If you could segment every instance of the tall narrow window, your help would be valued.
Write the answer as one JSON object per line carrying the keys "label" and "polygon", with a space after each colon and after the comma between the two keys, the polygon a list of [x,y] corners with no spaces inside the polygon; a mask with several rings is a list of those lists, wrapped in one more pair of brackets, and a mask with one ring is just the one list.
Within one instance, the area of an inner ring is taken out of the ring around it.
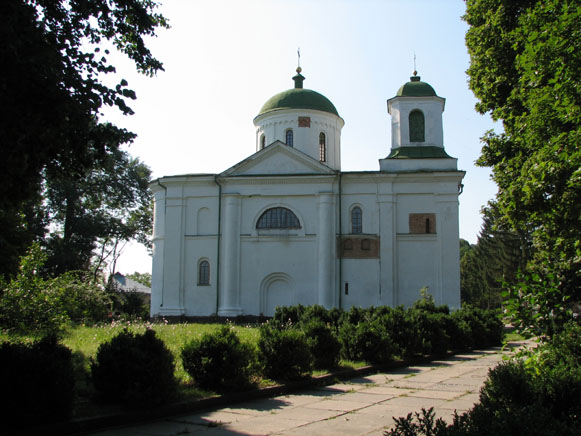
{"label": "tall narrow window", "polygon": [[291,146],[292,148],[293,144],[293,131],[290,129],[286,131],[286,145]]}
{"label": "tall narrow window", "polygon": [[260,142],[261,140],[261,149],[264,149],[266,145],[266,139],[264,133],[261,137]]}
{"label": "tall narrow window", "polygon": [[424,114],[419,110],[413,110],[409,116],[409,132],[410,142],[425,142],[425,125]]}
{"label": "tall narrow window", "polygon": [[209,285],[210,283],[210,266],[208,261],[207,260],[203,260],[199,263],[198,278],[198,285]]}
{"label": "tall narrow window", "polygon": [[326,162],[326,138],[325,133],[321,132],[319,135],[319,146],[320,162]]}
{"label": "tall narrow window", "polygon": [[360,207],[354,207],[351,212],[351,233],[355,234],[359,234],[362,233],[362,211]]}

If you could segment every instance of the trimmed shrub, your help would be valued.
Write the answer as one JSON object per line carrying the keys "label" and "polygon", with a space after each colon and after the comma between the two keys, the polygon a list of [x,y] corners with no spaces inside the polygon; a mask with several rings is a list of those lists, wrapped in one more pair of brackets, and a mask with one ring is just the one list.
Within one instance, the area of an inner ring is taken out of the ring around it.
{"label": "trimmed shrub", "polygon": [[103,400],[111,402],[122,402],[130,405],[139,406],[159,404],[169,399],[175,390],[176,384],[174,376],[174,363],[173,356],[162,340],[156,337],[155,331],[148,329],[142,334],[136,334],[126,329],[109,341],[100,345],[97,352],[96,359],[91,364],[91,373],[93,382],[98,393]]}
{"label": "trimmed shrub", "polygon": [[203,388],[215,390],[237,388],[249,385],[250,367],[254,357],[253,348],[249,345],[241,342],[236,334],[229,325],[223,325],[218,331],[206,333],[200,338],[192,340],[183,347],[181,354],[184,369],[193,379],[195,384]]}
{"label": "trimmed shrub", "polygon": [[276,306],[275,311],[272,321],[277,322],[281,324],[297,324],[300,320],[306,308],[300,304],[296,306]]}
{"label": "trimmed shrub", "polygon": [[51,335],[31,345],[14,343],[3,343],[0,347],[0,364],[2,368],[0,372],[0,391],[5,399],[1,409],[3,425],[20,427],[28,425],[36,425],[67,421],[71,416],[74,394],[74,374],[71,351],[66,347],[58,343],[56,336]]}
{"label": "trimmed shrub", "polygon": [[270,323],[266,323],[260,327],[260,335],[258,343],[259,356],[259,360],[263,368],[265,376],[275,379],[284,379],[293,380],[303,378],[311,374],[312,369],[313,357],[309,349],[309,345],[304,332],[295,328],[287,328]]}
{"label": "trimmed shrub", "polygon": [[351,360],[363,360],[373,364],[380,363],[386,363],[392,360],[397,350],[397,346],[390,337],[387,329],[380,319],[367,319],[355,324],[348,322],[344,322],[340,329],[339,335],[339,339],[342,345],[342,353],[345,358]]}
{"label": "trimmed shrub", "polygon": [[316,369],[324,369],[333,368],[338,365],[340,357],[341,345],[334,332],[330,326],[319,319],[312,319],[307,322],[299,324],[306,337],[308,346],[310,351],[313,356],[313,364]]}

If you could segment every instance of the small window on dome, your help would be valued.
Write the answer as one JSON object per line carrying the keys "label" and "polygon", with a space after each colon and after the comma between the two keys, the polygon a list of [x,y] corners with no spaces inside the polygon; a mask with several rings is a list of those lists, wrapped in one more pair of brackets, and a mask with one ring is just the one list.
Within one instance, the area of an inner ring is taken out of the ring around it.
{"label": "small window on dome", "polygon": [[260,139],[261,149],[264,149],[266,145],[266,139],[264,134],[262,134]]}
{"label": "small window on dome", "polygon": [[293,133],[292,129],[290,129],[286,131],[285,140],[286,138],[286,145],[293,147]]}
{"label": "small window on dome", "polygon": [[409,115],[409,132],[410,142],[425,142],[425,124],[424,115],[421,111],[416,109],[412,111]]}
{"label": "small window on dome", "polygon": [[319,136],[319,144],[320,162],[326,162],[326,137],[325,135],[322,131]]}

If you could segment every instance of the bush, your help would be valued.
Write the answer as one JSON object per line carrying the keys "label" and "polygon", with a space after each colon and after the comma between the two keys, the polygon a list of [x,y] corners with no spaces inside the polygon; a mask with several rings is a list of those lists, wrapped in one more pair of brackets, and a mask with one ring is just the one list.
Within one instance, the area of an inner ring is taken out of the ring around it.
{"label": "bush", "polygon": [[98,393],[103,400],[113,402],[123,402],[131,405],[140,406],[148,404],[159,404],[169,399],[174,392],[176,385],[174,374],[174,366],[173,355],[161,340],[156,337],[155,331],[148,329],[142,334],[136,334],[126,329],[109,341],[100,345],[97,352],[96,359],[91,364],[91,373],[93,382]]}
{"label": "bush", "polygon": [[55,278],[47,279],[40,276],[39,272],[43,267],[46,257],[38,244],[33,244],[26,256],[22,257],[19,272],[9,283],[1,283],[0,298],[0,325],[13,331],[25,333],[49,333],[61,331],[71,322],[88,321],[101,321],[106,317],[110,301],[105,293],[95,281],[78,272],[70,272]]}
{"label": "bush", "polygon": [[234,388],[249,385],[250,367],[254,357],[254,350],[250,345],[242,343],[230,326],[224,325],[217,332],[205,333],[200,339],[194,339],[185,345],[181,352],[184,369],[193,379],[195,384],[203,388],[217,390],[224,388]]}
{"label": "bush", "polygon": [[363,360],[373,364],[378,363],[386,363],[392,360],[397,350],[397,346],[392,340],[386,327],[381,321],[381,319],[368,319],[363,320],[356,324],[348,322],[344,322],[339,331],[339,339],[342,345],[342,353],[345,358],[351,360]]}
{"label": "bush", "polygon": [[327,369],[336,367],[339,363],[341,346],[332,328],[321,320],[314,318],[307,322],[299,324],[307,339],[307,343],[314,360],[313,364],[316,369]]}
{"label": "bush", "polygon": [[311,374],[312,368],[313,358],[304,332],[295,328],[286,328],[275,323],[266,323],[260,327],[260,335],[258,343],[259,359],[264,371],[265,376],[275,379],[284,379],[293,380],[303,378]]}
{"label": "bush", "polygon": [[57,342],[56,336],[49,336],[31,345],[12,343],[5,343],[0,346],[0,361],[2,369],[0,373],[0,390],[5,400],[1,409],[3,425],[11,426],[36,425],[65,421],[71,417],[74,394],[74,382],[72,358],[72,354],[70,350]]}

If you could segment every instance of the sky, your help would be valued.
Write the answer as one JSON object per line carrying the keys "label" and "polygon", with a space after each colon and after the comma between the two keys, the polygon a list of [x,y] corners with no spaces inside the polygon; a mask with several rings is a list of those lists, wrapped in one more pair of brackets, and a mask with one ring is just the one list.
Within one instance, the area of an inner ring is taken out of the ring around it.
{"label": "sky", "polygon": [[[445,149],[449,155],[458,158],[458,168],[465,171],[464,190],[460,198],[460,237],[475,244],[481,225],[480,209],[496,194],[496,186],[490,179],[490,170],[474,166],[481,149],[480,137],[488,130],[502,128],[485,115],[479,115],[474,108],[476,100],[468,86],[469,57],[463,39],[468,26],[461,20],[465,7],[463,0],[162,0],[159,10],[168,20],[172,28],[159,30],[156,37],[147,40],[147,45],[164,66],[165,71],[152,78],[137,74],[134,65],[119,55],[111,60],[117,68],[117,75],[106,80],[126,79],[138,98],[130,104],[136,114],[124,117],[113,110],[106,111],[104,118],[139,135],[127,150],[150,167],[154,178],[177,174],[220,173],[255,152],[255,129],[252,121],[269,97],[294,86],[298,47],[305,88],[313,89],[329,98],[345,121],[341,139],[342,171],[379,170],[378,160],[387,156],[391,148],[391,122],[386,103],[412,75],[415,67],[422,80],[430,84],[446,102],[443,116]],[[151,259],[142,245],[129,244],[117,264],[117,272],[151,272]]]}

